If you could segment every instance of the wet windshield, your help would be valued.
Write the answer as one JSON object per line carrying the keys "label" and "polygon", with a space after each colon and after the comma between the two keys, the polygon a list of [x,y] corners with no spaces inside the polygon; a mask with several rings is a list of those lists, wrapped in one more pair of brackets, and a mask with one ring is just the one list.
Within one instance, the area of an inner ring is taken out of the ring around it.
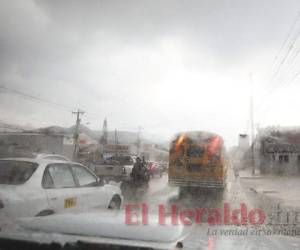
{"label": "wet windshield", "polygon": [[36,169],[38,165],[34,163],[27,162],[21,161],[10,161],[0,160],[0,184],[4,184],[19,185],[25,183],[32,175]]}
{"label": "wet windshield", "polygon": [[1,241],[12,240],[12,249],[22,248],[15,244],[44,244],[51,249],[53,244],[66,249],[90,244],[92,248],[104,247],[150,249],[205,249],[209,250],[244,249],[300,249],[300,66],[300,0],[93,0],[25,0],[0,0],[0,249],[6,249]]}

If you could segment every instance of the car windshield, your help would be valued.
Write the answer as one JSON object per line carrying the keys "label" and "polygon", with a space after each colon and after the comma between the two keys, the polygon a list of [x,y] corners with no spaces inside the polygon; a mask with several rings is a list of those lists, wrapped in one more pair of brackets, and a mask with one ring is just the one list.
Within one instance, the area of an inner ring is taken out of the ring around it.
{"label": "car windshield", "polygon": [[38,166],[38,164],[29,162],[22,161],[2,160],[0,162],[0,184],[20,185],[21,184],[25,183],[32,175]]}
{"label": "car windshield", "polygon": [[[0,250],[7,248],[1,246],[1,237],[29,240],[41,245],[51,243],[68,249],[83,244],[111,244],[142,249],[205,249],[210,250],[249,249],[300,249],[300,117],[299,113],[300,105],[300,0],[45,0],[0,0],[0,161],[0,189]],[[9,249],[22,249],[16,246]]]}

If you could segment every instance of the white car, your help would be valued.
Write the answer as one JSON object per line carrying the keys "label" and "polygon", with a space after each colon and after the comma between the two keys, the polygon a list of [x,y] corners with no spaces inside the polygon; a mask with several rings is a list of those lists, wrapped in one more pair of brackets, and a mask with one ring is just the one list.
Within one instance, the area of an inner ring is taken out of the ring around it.
{"label": "white car", "polygon": [[71,161],[68,158],[62,155],[54,154],[50,154],[38,153],[40,154],[36,154],[35,157],[37,159],[43,159],[56,160],[67,161]]}
{"label": "white car", "polygon": [[15,158],[0,159],[0,216],[12,218],[32,216],[43,216],[58,213],[84,211],[91,208],[101,208],[118,209],[121,207],[123,198],[119,187],[107,184],[105,185],[101,183],[98,177],[87,168],[80,164],[72,162],[44,159]]}

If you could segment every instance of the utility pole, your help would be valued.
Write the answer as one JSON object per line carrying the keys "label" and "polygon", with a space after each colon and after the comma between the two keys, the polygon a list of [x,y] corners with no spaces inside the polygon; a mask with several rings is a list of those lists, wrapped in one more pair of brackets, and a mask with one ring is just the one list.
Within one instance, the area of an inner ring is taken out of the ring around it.
{"label": "utility pole", "polygon": [[107,123],[107,119],[106,117],[103,123],[102,136],[100,140],[100,142],[102,145],[106,145],[108,141],[108,132]]}
{"label": "utility pole", "polygon": [[99,142],[100,142],[100,144],[102,147],[102,159],[106,150],[106,146],[108,142],[108,132],[107,123],[107,119],[106,117],[103,123],[102,134],[102,135]]}
{"label": "utility pole", "polygon": [[255,164],[254,147],[254,142],[255,144],[254,135],[254,107],[253,88],[253,84],[252,73],[250,73],[250,81],[251,89],[250,106],[250,114],[251,132],[251,157],[252,173],[253,177],[255,174]]}
{"label": "utility pole", "polygon": [[79,144],[79,130],[81,119],[80,120],[80,115],[84,115],[82,114],[86,113],[78,109],[77,111],[71,111],[73,112],[71,113],[76,115],[76,122],[75,129],[73,137],[74,141],[74,147],[73,156],[73,160],[76,160],[78,158]]}
{"label": "utility pole", "polygon": [[118,142],[117,129],[115,129],[115,156],[118,156],[118,147],[117,149],[118,145]]}
{"label": "utility pole", "polygon": [[137,139],[136,143],[137,149],[137,156],[139,156],[140,152],[141,140],[140,136],[142,127],[141,129],[140,125],[138,128]]}

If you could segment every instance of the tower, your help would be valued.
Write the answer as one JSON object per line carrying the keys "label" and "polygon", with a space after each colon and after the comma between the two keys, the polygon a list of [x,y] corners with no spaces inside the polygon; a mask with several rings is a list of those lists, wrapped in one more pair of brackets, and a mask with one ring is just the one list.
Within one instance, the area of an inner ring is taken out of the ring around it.
{"label": "tower", "polygon": [[105,118],[103,124],[102,135],[100,139],[100,144],[104,146],[107,145],[108,141],[108,137],[107,124],[107,118]]}

